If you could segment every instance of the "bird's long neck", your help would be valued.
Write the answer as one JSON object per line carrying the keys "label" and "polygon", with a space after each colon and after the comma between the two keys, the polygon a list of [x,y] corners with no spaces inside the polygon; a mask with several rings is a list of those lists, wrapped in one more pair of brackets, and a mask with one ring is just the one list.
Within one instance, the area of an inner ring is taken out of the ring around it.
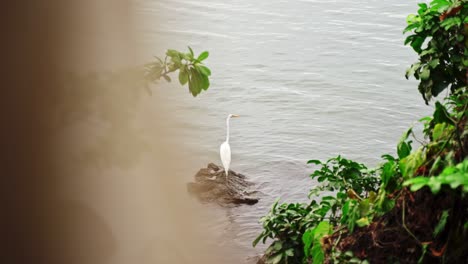
{"label": "bird's long neck", "polygon": [[227,144],[229,141],[229,127],[230,129],[229,124],[229,120],[230,120],[229,116],[226,120],[226,125],[227,129],[226,140]]}

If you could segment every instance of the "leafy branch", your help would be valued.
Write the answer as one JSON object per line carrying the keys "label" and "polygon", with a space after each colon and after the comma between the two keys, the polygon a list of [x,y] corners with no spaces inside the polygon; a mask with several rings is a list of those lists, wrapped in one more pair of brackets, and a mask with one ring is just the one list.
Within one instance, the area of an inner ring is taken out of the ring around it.
{"label": "leafy branch", "polygon": [[156,56],[156,61],[149,63],[145,65],[145,78],[147,81],[152,83],[157,82],[162,78],[168,82],[171,82],[170,74],[179,70],[178,79],[180,84],[184,85],[188,83],[190,93],[195,97],[203,91],[208,89],[210,85],[209,77],[211,76],[211,70],[203,64],[203,61],[208,58],[209,54],[208,51],[204,51],[196,57],[191,47],[188,47],[189,51],[190,52],[186,53],[171,49],[167,50],[164,60]]}
{"label": "leafy branch", "polygon": [[468,4],[466,0],[433,0],[429,6],[425,3],[420,3],[418,13],[407,16],[407,26],[403,33],[413,33],[405,39],[405,45],[408,44],[417,52],[420,57],[418,62],[413,64],[406,72],[406,79],[413,75],[420,83],[418,88],[426,103],[433,97],[439,94],[449,86],[452,93],[462,87],[466,87],[468,80],[468,73],[467,69],[468,65]]}

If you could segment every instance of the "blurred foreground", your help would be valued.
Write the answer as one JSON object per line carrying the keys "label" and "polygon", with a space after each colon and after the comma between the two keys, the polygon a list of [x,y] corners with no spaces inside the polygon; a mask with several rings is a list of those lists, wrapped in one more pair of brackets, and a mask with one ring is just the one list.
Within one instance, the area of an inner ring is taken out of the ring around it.
{"label": "blurred foreground", "polygon": [[126,1],[107,1],[25,1],[3,4],[1,24],[5,28],[2,45],[4,56],[2,85],[6,94],[2,99],[1,121],[2,171],[1,195],[6,199],[2,220],[2,263],[225,263],[230,254],[218,246],[223,234],[211,234],[207,225],[200,220],[223,217],[208,214],[197,202],[188,197],[182,175],[193,174],[195,165],[185,151],[182,139],[176,142],[165,140],[167,133],[171,133],[172,120],[176,118],[165,111],[164,99],[146,94],[139,71],[131,70],[138,64],[131,4]]}

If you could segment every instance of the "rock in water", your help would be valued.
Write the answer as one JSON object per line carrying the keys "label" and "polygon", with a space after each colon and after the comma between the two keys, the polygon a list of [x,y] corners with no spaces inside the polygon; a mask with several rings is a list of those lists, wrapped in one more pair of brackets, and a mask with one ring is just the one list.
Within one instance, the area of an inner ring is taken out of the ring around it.
{"label": "rock in water", "polygon": [[215,202],[223,206],[230,205],[236,205],[245,204],[252,205],[257,203],[258,199],[251,196],[257,192],[247,190],[254,184],[246,180],[246,176],[243,175],[230,170],[228,176],[229,184],[226,184],[226,176],[223,168],[212,163],[209,163],[207,167],[199,170],[195,176],[195,182],[188,183],[188,191],[198,197],[202,202]]}

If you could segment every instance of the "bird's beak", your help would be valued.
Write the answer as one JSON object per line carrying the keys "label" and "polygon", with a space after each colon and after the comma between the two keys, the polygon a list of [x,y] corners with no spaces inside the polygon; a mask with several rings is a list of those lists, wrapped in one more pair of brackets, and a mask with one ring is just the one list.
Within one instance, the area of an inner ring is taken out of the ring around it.
{"label": "bird's beak", "polygon": [[241,117],[238,115],[234,115],[233,113],[232,117]]}

